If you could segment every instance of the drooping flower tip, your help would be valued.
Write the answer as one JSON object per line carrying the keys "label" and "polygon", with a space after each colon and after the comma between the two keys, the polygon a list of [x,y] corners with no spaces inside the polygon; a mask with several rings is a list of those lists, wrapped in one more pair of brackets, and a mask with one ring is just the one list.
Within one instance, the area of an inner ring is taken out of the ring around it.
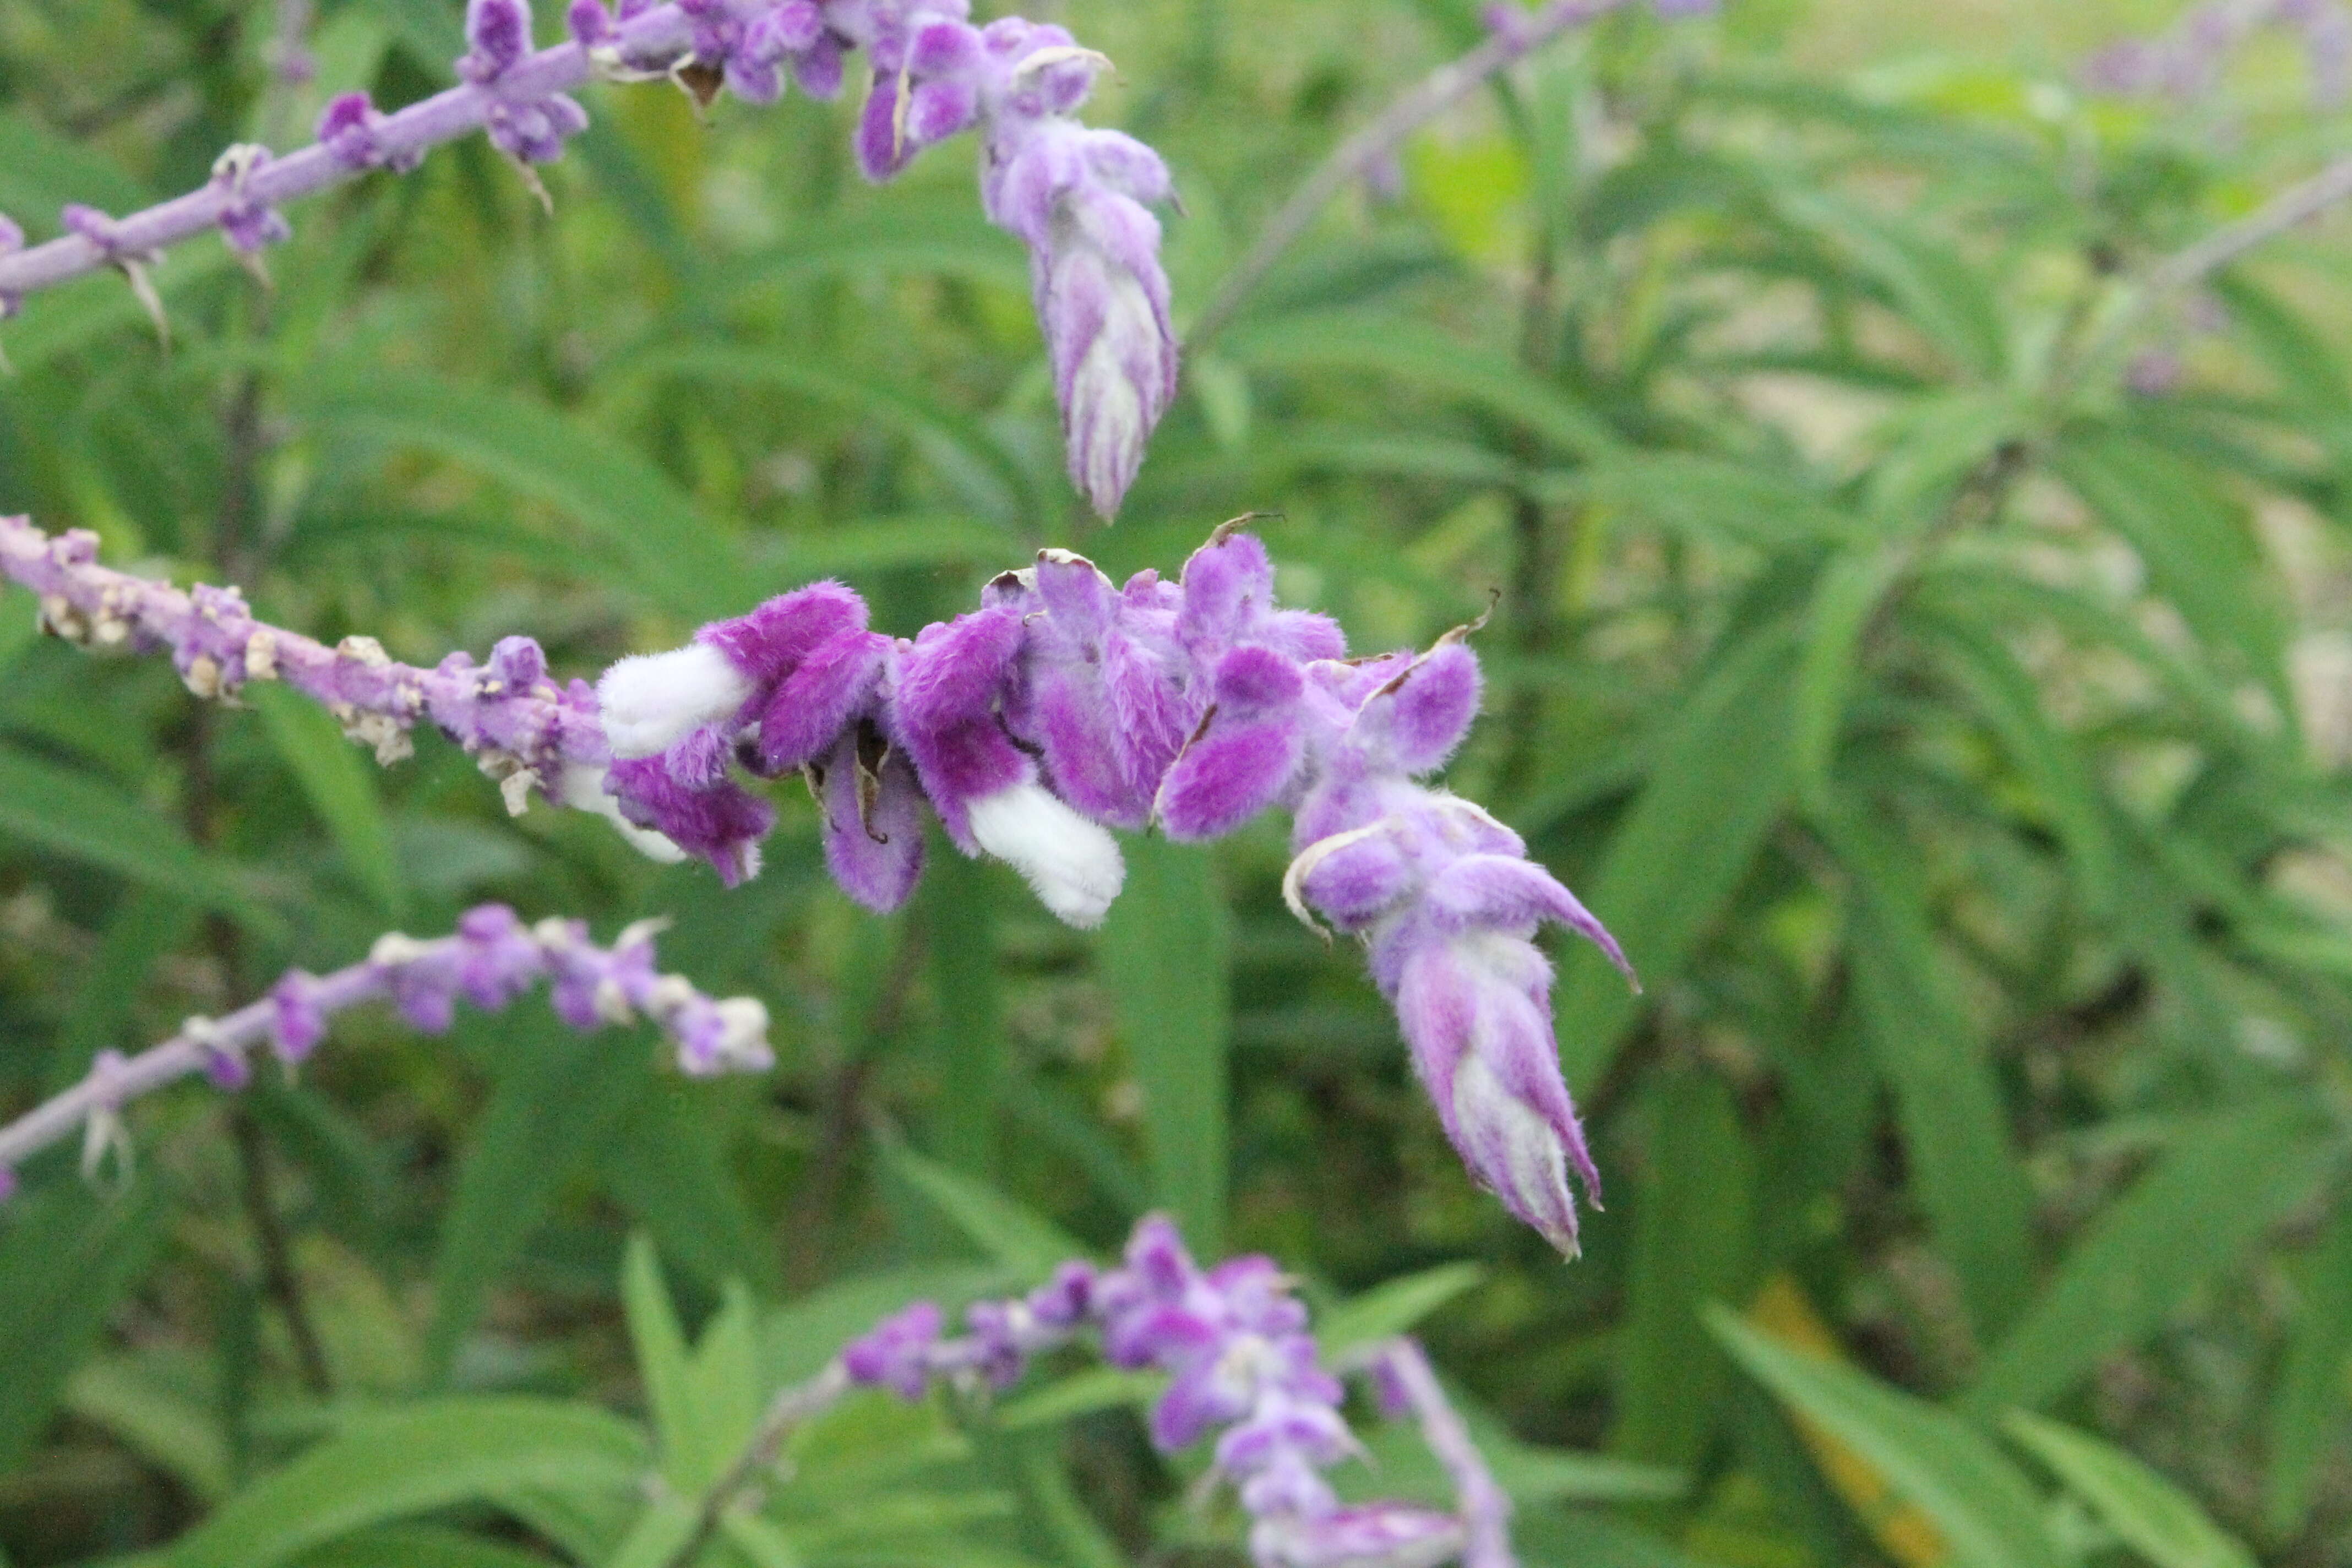
{"label": "drooping flower tip", "polygon": [[1116,841],[1105,828],[1083,816],[1035,783],[1024,783],[970,801],[968,807],[971,835],[983,851],[1013,866],[1055,916],[1075,927],[1087,930],[1101,924],[1124,883],[1124,863]]}
{"label": "drooping flower tip", "polygon": [[1057,117],[1000,131],[991,142],[998,162],[984,189],[991,217],[1030,245],[1035,306],[1055,374],[1070,477],[1101,517],[1114,517],[1139,467],[1148,438],[1175,395],[1179,352],[1169,311],[1169,285],[1159,256],[1162,228],[1149,205],[1169,200],[1173,191],[1165,165],[1149,147],[1118,132],[1090,129]]}
{"label": "drooping flower tip", "polygon": [[658,755],[698,726],[730,718],[752,697],[753,685],[719,648],[699,640],[666,653],[628,657],[612,666],[598,681],[597,693],[606,738],[616,759],[627,760]]}

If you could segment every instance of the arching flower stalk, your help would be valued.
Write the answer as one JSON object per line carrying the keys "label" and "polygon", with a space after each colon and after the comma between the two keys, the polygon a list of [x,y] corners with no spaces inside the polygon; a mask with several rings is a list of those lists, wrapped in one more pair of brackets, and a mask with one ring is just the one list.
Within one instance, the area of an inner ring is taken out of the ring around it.
{"label": "arching flower stalk", "polygon": [[687,647],[620,660],[593,690],[553,684],[535,642],[508,638],[484,668],[459,653],[431,671],[396,664],[363,638],[333,648],[256,623],[233,590],[179,591],[96,567],[89,534],[50,539],[20,520],[0,520],[0,571],[37,590],[47,628],[94,644],[164,646],[198,695],[229,696],[247,679],[278,677],[320,699],[384,761],[404,753],[413,724],[431,721],[478,758],[519,809],[531,793],[613,815],[649,853],[704,858],[730,883],[754,874],[774,807],[751,784],[799,773],[817,801],[827,865],[849,896],[880,912],[902,905],[920,876],[926,804],[959,850],[1009,862],[1057,917],[1082,928],[1103,921],[1124,879],[1115,830],[1155,827],[1181,841],[1214,839],[1276,805],[1293,813],[1295,853],[1283,892],[1302,921],[1359,936],[1449,1136],[1475,1176],[1566,1254],[1578,1246],[1570,1172],[1591,1195],[1599,1185],[1558,1065],[1548,1000],[1552,971],[1532,939],[1545,922],[1567,926],[1632,973],[1603,926],[1484,808],[1430,784],[1475,719],[1482,687],[1465,626],[1427,649],[1351,658],[1335,622],[1278,605],[1264,544],[1226,524],[1168,582],[1148,570],[1116,586],[1083,557],[1053,550],[989,584],[979,610],[898,639],[873,630],[857,595],[820,582],[704,628]]}
{"label": "arching flower stalk", "polygon": [[121,1113],[130,1100],[200,1072],[225,1091],[241,1089],[251,1079],[253,1052],[266,1046],[290,1072],[314,1051],[333,1016],[368,1002],[389,1001],[410,1026],[431,1035],[447,1031],[460,999],[486,1011],[499,1011],[544,981],[558,1017],[582,1032],[649,1018],[674,1042],[680,1069],[698,1077],[772,1066],[766,1008],[753,997],[712,1000],[685,979],[656,971],[654,940],[664,921],[633,924],[606,949],[591,942],[584,921],[553,919],[526,926],[508,907],[489,903],[467,911],[450,936],[425,942],[394,932],[379,939],[366,960],[321,977],[290,971],[261,999],[219,1019],[190,1018],[173,1037],[133,1057],[101,1051],[82,1082],[0,1129],[0,1198],[14,1189],[16,1171],[37,1151],[82,1131],[85,1173],[92,1173],[110,1151],[127,1156],[130,1143]]}
{"label": "arching flower stalk", "polygon": [[874,76],[856,141],[862,167],[877,182],[893,176],[921,147],[971,129],[981,136],[983,210],[1030,247],[1038,315],[1055,373],[1073,481],[1104,518],[1115,514],[1176,384],[1177,356],[1153,207],[1172,195],[1165,165],[1140,142],[1075,120],[1107,61],[1057,27],[1006,17],[979,28],[969,23],[970,0],[624,0],[617,16],[597,0],[572,0],[566,42],[534,50],[529,0],[468,0],[459,86],[392,113],[380,112],[362,92],[340,95],[322,112],[312,145],[281,156],[256,144],[229,148],[203,188],[120,219],[81,205],[64,210],[61,237],[26,249],[17,226],[0,216],[0,320],[16,312],[25,295],[110,266],[123,271],[163,328],[163,310],[147,275],[163,250],[211,229],[257,269],[260,250],[290,237],[283,205],[373,170],[410,171],[431,148],[481,130],[546,202],[534,166],[555,161],[589,119],[572,91],[595,80],[674,79],[705,102],[723,90],[755,104],[775,101],[789,80],[819,100],[840,94],[848,53],[866,49]]}
{"label": "arching flower stalk", "polygon": [[1054,550],[990,584],[979,610],[898,641],[868,629],[864,604],[840,584],[819,583],[703,629],[688,647],[620,662],[599,683],[614,790],[628,819],[723,866],[740,865],[772,814],[736,777],[803,773],[820,805],[827,858],[845,891],[877,910],[902,903],[920,873],[917,804],[927,801],[959,849],[1007,860],[1065,921],[1087,927],[1102,921],[1124,876],[1113,829],[1156,826],[1180,841],[1217,838],[1275,805],[1293,812],[1295,857],[1283,889],[1296,913],[1360,937],[1450,1138],[1472,1171],[1515,1214],[1572,1255],[1579,1223],[1567,1176],[1599,1188],[1559,1068],[1548,1005],[1551,969],[1532,939],[1544,922],[1566,925],[1632,973],[1609,933],[1504,826],[1476,805],[1421,782],[1442,767],[1475,718],[1481,679],[1463,626],[1428,650],[1349,659],[1340,629],[1326,616],[1279,607],[1265,546],[1227,524],[1189,560],[1176,583],[1148,570],[1116,586],[1084,558]]}
{"label": "arching flower stalk", "polygon": [[1010,1388],[1036,1358],[1087,1337],[1097,1337],[1104,1358],[1119,1368],[1160,1370],[1171,1379],[1149,1415],[1150,1438],[1171,1454],[1214,1436],[1210,1480],[1229,1487],[1250,1520],[1249,1552],[1258,1568],[1419,1568],[1459,1558],[1467,1568],[1511,1568],[1507,1502],[1412,1342],[1388,1342],[1361,1360],[1398,1415],[1414,1415],[1457,1487],[1457,1511],[1447,1513],[1392,1501],[1343,1507],[1322,1472],[1362,1452],[1339,1409],[1344,1391],[1309,1331],[1307,1310],[1273,1259],[1244,1256],[1202,1271],[1167,1219],[1151,1215],[1137,1226],[1117,1269],[1069,1262],[1029,1296],[969,1307],[962,1336],[944,1337],[942,1311],[928,1300],[904,1309],[845,1348],[828,1377],[842,1384],[887,1389],[914,1401],[940,1384],[977,1391]]}

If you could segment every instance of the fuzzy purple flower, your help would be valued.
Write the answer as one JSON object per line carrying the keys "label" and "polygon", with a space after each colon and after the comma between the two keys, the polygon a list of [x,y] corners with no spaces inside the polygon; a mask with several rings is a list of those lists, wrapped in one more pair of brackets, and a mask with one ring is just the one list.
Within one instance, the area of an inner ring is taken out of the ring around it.
{"label": "fuzzy purple flower", "polygon": [[1428,651],[1349,661],[1340,630],[1324,616],[1280,608],[1264,545],[1222,528],[1171,584],[1148,571],[1116,587],[1084,558],[1055,551],[989,584],[980,609],[898,642],[869,631],[862,605],[838,584],[820,584],[702,630],[689,647],[616,665],[599,689],[622,812],[698,853],[712,854],[699,817],[742,795],[732,763],[764,776],[803,770],[824,811],[828,858],[843,885],[869,908],[893,908],[914,885],[917,802],[927,799],[957,847],[1013,864],[1053,912],[1076,926],[1098,924],[1120,888],[1124,863],[1108,828],[1157,825],[1175,840],[1213,839],[1277,804],[1295,812],[1297,856],[1283,886],[1293,910],[1362,937],[1444,1127],[1474,1174],[1566,1254],[1578,1246],[1571,1174],[1593,1196],[1600,1185],[1559,1070],[1549,1016],[1550,967],[1532,940],[1542,924],[1558,923],[1594,942],[1622,969],[1626,962],[1602,926],[1485,810],[1419,781],[1443,766],[1477,713],[1481,679],[1463,627]]}
{"label": "fuzzy purple flower", "polygon": [[104,1052],[85,1081],[0,1129],[0,1195],[14,1184],[14,1172],[29,1155],[87,1124],[93,1146],[122,1142],[119,1110],[128,1100],[199,1072],[223,1090],[241,1089],[250,1080],[250,1052],[265,1042],[289,1071],[311,1055],[334,1015],[371,1001],[389,1000],[407,1023],[429,1034],[448,1029],[460,1000],[486,1012],[502,1010],[541,982],[550,983],[554,1009],[566,1023],[583,1031],[649,1018],[672,1039],[681,1069],[696,1077],[772,1066],[764,1005],[749,997],[712,1000],[682,978],[656,971],[651,941],[663,921],[632,925],[606,950],[591,942],[583,921],[551,920],[527,926],[506,906],[492,904],[468,910],[451,936],[425,942],[392,932],[376,942],[367,960],[323,977],[290,971],[261,999],[222,1019],[190,1018],[173,1038],[130,1058]]}
{"label": "fuzzy purple flower", "polygon": [[289,239],[292,231],[282,215],[274,207],[252,195],[249,186],[252,174],[270,163],[272,155],[267,148],[241,142],[227,149],[214,164],[213,184],[227,195],[219,221],[226,244],[241,257],[251,258],[268,246]]}
{"label": "fuzzy purple flower", "polygon": [[1052,1281],[1024,1298],[977,1303],[967,1310],[964,1336],[942,1338],[943,1316],[933,1303],[916,1302],[845,1348],[838,1363],[851,1385],[887,1389],[912,1401],[942,1380],[976,1389],[1009,1387],[1036,1357],[1067,1344],[1086,1327],[1099,1331],[1104,1357],[1118,1367],[1157,1369],[1170,1377],[1148,1420],[1153,1445],[1171,1454],[1214,1436],[1212,1476],[1232,1489],[1250,1520],[1250,1552],[1258,1568],[1425,1568],[1482,1544],[1470,1568],[1509,1568],[1507,1503],[1473,1448],[1448,1441],[1460,1431],[1433,1378],[1412,1386],[1412,1403],[1464,1501],[1460,1516],[1391,1501],[1343,1508],[1321,1472],[1361,1452],[1339,1411],[1343,1386],[1325,1365],[1289,1281],[1269,1258],[1246,1256],[1202,1271],[1165,1217],[1149,1216],[1135,1228],[1120,1268],[1099,1273],[1085,1264],[1066,1264]]}

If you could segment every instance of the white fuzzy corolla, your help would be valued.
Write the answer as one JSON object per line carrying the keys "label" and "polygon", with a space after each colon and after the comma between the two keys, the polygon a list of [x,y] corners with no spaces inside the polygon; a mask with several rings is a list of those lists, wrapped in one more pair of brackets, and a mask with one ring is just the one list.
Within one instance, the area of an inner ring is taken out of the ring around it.
{"label": "white fuzzy corolla", "polygon": [[565,806],[588,811],[606,818],[633,847],[651,859],[663,864],[677,864],[687,858],[684,850],[661,833],[635,825],[621,813],[616,799],[604,789],[607,770],[578,763],[566,763],[559,784],[558,797]]}
{"label": "white fuzzy corolla", "polygon": [[972,837],[983,851],[1014,867],[1050,911],[1067,924],[1083,929],[1099,926],[1124,883],[1124,861],[1111,834],[1034,783],[1024,783],[971,801],[967,812]]}
{"label": "white fuzzy corolla", "polygon": [[1474,1171],[1517,1214],[1532,1225],[1566,1256],[1574,1257],[1579,1249],[1574,1201],[1567,1181],[1567,1149],[1559,1132],[1535,1108],[1513,1093],[1475,1049],[1461,1060],[1452,1084],[1453,1114],[1463,1151]]}
{"label": "white fuzzy corolla", "polygon": [[752,684],[718,648],[698,641],[664,653],[626,658],[611,666],[599,681],[597,690],[605,738],[614,757],[625,760],[657,755],[698,726],[732,717],[752,695]]}
{"label": "white fuzzy corolla", "polygon": [[1097,273],[1087,290],[1100,312],[1095,334],[1070,377],[1066,395],[1066,438],[1072,478],[1103,516],[1114,514],[1140,465],[1148,438],[1162,410],[1166,365],[1171,356],[1158,312],[1140,281],[1103,251],[1086,246],[1064,266]]}

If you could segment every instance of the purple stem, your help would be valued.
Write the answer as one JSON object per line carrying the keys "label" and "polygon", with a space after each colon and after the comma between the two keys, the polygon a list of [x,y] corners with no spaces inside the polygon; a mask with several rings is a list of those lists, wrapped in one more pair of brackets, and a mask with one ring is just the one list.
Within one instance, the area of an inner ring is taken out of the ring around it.
{"label": "purple stem", "polygon": [[128,1101],[201,1071],[226,1090],[250,1081],[249,1052],[266,1042],[290,1069],[309,1056],[334,1015],[371,1001],[391,999],[410,1024],[431,1034],[447,1029],[460,997],[487,1011],[502,1008],[541,980],[550,983],[558,1016],[581,1031],[649,1017],[676,1042],[682,1069],[698,1076],[772,1066],[764,1005],[749,997],[711,1000],[681,977],[658,973],[653,967],[653,938],[661,921],[631,926],[607,949],[590,942],[584,922],[551,919],[526,927],[507,907],[492,904],[467,912],[451,936],[422,942],[394,932],[380,939],[367,960],[321,977],[291,971],[266,996],[220,1019],[190,1018],[176,1036],[133,1057],[102,1051],[81,1082],[0,1129],[0,1199],[14,1188],[14,1173],[31,1154],[87,1127],[86,1162],[92,1163],[124,1138],[118,1113]]}
{"label": "purple stem", "polygon": [[[75,232],[13,255],[0,256],[0,298],[20,296],[72,280],[127,258],[145,257],[218,227],[236,195],[220,184],[207,185],[114,222],[110,246]],[[386,162],[409,158],[482,128],[499,103],[531,103],[587,82],[594,73],[588,51],[573,40],[526,56],[493,83],[458,85],[373,122],[373,140]],[[246,195],[273,207],[350,182],[368,170],[347,162],[324,144],[315,144],[257,167],[246,181]],[[675,4],[661,5],[615,26],[623,56],[632,58],[683,55],[690,46],[691,23]]]}
{"label": "purple stem", "polygon": [[92,648],[168,649],[190,690],[203,699],[231,698],[247,680],[277,679],[326,705],[352,739],[373,746],[379,762],[389,763],[411,753],[410,731],[420,719],[436,723],[503,787],[509,809],[519,814],[534,786],[551,799],[596,806],[605,799],[599,789],[579,790],[582,780],[600,774],[608,758],[593,691],[577,680],[560,689],[548,676],[540,647],[529,637],[503,638],[483,667],[460,651],[430,670],[392,660],[372,637],[346,637],[337,647],[253,618],[237,589],[200,585],[188,592],[98,565],[96,534],[76,530],[52,538],[23,518],[0,517],[0,573],[38,594],[43,629]]}
{"label": "purple stem", "polygon": [[1373,1347],[1365,1363],[1385,1389],[1392,1390],[1417,1421],[1425,1443],[1453,1480],[1468,1541],[1462,1557],[1463,1568],[1515,1568],[1509,1538],[1510,1500],[1494,1478],[1462,1417],[1448,1400],[1420,1343],[1403,1335]]}

